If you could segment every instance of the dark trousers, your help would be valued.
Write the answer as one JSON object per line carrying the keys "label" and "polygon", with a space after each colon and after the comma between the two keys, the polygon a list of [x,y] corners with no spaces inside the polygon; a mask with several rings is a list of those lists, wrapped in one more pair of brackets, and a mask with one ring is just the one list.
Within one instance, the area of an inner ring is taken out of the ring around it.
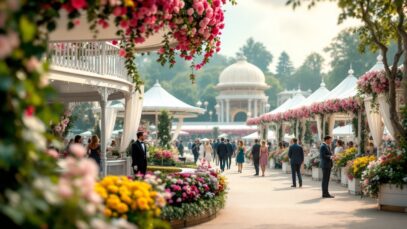
{"label": "dark trousers", "polygon": [[300,187],[301,185],[302,187],[302,181],[301,170],[300,172],[301,168],[301,164],[293,164],[292,162],[291,166],[292,180],[294,186],[296,186],[296,174],[298,177]]}
{"label": "dark trousers", "polygon": [[228,155],[227,158],[227,169],[230,169],[232,160],[232,155]]}
{"label": "dark trousers", "polygon": [[220,167],[221,171],[224,171],[227,161],[227,157],[221,157],[219,158],[220,162]]}
{"label": "dark trousers", "polygon": [[323,172],[322,181],[322,195],[329,195],[328,187],[329,185],[330,176],[331,172],[331,168],[322,168],[322,174]]}
{"label": "dark trousers", "polygon": [[134,170],[133,171],[135,175],[140,174],[144,176],[146,173],[147,169],[147,165],[137,165],[137,170],[132,169]]}
{"label": "dark trousers", "polygon": [[253,163],[255,168],[255,172],[257,172],[254,174],[259,175],[259,164],[260,158],[254,157],[253,159]]}
{"label": "dark trousers", "polygon": [[199,153],[193,153],[194,158],[194,162],[197,163],[199,157]]}

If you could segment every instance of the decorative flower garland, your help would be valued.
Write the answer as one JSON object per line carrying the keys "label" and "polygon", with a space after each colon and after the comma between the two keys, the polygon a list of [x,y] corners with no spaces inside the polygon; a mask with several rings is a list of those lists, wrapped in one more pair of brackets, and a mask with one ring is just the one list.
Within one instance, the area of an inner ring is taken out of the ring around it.
{"label": "decorative flower garland", "polygon": [[358,99],[354,97],[350,98],[344,99],[338,99],[330,100],[312,104],[311,106],[306,106],[295,109],[292,109],[287,111],[274,114],[265,114],[259,117],[255,118],[248,119],[247,125],[258,125],[263,122],[274,122],[287,121],[304,118],[308,118],[314,115],[321,114],[325,114],[341,112],[355,112],[358,110],[363,109],[363,107]]}
{"label": "decorative flower garland", "polygon": [[[380,94],[388,92],[389,88],[389,82],[386,76],[386,74],[385,70],[380,70],[382,71],[370,71],[361,76],[357,82],[357,86],[358,94],[361,95],[372,95],[375,99],[379,93]],[[395,78],[396,87],[400,87],[401,85],[403,70],[402,68],[398,68],[397,73],[396,80]]]}

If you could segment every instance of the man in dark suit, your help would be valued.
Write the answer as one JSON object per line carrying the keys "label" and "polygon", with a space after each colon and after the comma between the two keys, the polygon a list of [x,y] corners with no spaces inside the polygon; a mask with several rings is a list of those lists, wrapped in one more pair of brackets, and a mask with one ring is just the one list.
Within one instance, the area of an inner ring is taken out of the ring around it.
{"label": "man in dark suit", "polygon": [[298,177],[299,183],[299,187],[302,187],[301,167],[302,164],[304,160],[304,155],[303,148],[299,145],[297,143],[298,140],[295,138],[293,138],[292,141],[293,144],[289,147],[288,156],[290,158],[291,166],[292,179],[293,185],[290,187],[296,187],[296,174]]}
{"label": "man in dark suit", "polygon": [[255,172],[254,176],[259,176],[259,171],[260,153],[260,147],[259,140],[257,139],[255,139],[255,143],[252,147],[251,151],[253,162],[255,168]]}
{"label": "man in dark suit", "polygon": [[200,146],[199,141],[200,140],[196,139],[192,146],[192,150],[191,148],[194,158],[194,163],[197,163],[199,156],[199,148]]}
{"label": "man in dark suit", "polygon": [[144,142],[144,133],[142,132],[138,132],[137,135],[137,141],[135,141],[132,145],[131,158],[132,156],[132,165],[134,172],[134,174],[140,174],[145,175],[147,170],[147,147],[145,143]]}
{"label": "man in dark suit", "polygon": [[229,170],[231,166],[232,157],[233,153],[233,148],[232,144],[231,144],[229,139],[226,140],[227,143],[226,144],[228,153],[227,151],[227,169]]}
{"label": "man in dark suit", "polygon": [[222,172],[224,171],[227,158],[228,153],[227,144],[226,146],[224,138],[221,138],[221,142],[218,144],[217,149],[218,154],[220,163],[220,167]]}
{"label": "man in dark suit", "polygon": [[321,144],[320,151],[320,166],[322,169],[323,174],[322,181],[322,197],[325,198],[334,198],[334,196],[330,195],[329,191],[328,190],[329,183],[331,171],[332,165],[333,167],[332,157],[333,155],[330,146],[332,142],[332,137],[328,136],[324,136],[324,143]]}

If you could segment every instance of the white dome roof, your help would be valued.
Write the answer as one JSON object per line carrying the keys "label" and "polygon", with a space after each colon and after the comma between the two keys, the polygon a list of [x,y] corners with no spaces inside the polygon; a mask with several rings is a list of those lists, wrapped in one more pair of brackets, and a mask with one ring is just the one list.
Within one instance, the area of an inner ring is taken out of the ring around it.
{"label": "white dome roof", "polygon": [[243,56],[235,63],[229,66],[222,71],[219,78],[219,83],[217,86],[218,88],[223,87],[228,87],[251,86],[256,86],[262,88],[269,88],[265,82],[265,77],[263,72],[259,68],[252,64],[247,62]]}

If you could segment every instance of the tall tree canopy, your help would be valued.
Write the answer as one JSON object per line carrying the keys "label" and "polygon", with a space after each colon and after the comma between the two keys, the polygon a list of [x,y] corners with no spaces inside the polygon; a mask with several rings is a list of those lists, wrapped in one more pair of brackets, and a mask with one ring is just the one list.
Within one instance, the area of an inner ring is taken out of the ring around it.
{"label": "tall tree canopy", "polygon": [[248,62],[249,62],[255,65],[260,68],[264,73],[269,72],[268,66],[272,63],[273,55],[268,51],[264,44],[260,42],[256,42],[253,38],[249,38],[244,46],[240,48],[238,54],[237,52],[237,56],[243,55],[247,58]]}
{"label": "tall tree canopy", "polygon": [[292,63],[288,54],[284,51],[280,54],[276,68],[276,77],[284,87],[287,87],[288,83],[290,80],[295,70],[295,69]]}
{"label": "tall tree canopy", "polygon": [[348,30],[343,30],[345,31],[340,32],[324,50],[329,53],[332,59],[330,63],[331,67],[331,71],[329,72],[326,80],[327,86],[331,89],[341,82],[348,74],[348,71],[351,65],[357,78],[368,71],[375,63],[377,54],[370,52],[362,53],[358,51],[359,43],[359,39],[357,35]]}
{"label": "tall tree canopy", "polygon": [[302,89],[308,90],[309,89],[313,91],[317,89],[321,80],[323,76],[322,71],[322,67],[324,59],[319,53],[313,53],[306,57],[304,62],[295,72],[292,79],[289,83],[289,88],[295,88],[299,86]]}

